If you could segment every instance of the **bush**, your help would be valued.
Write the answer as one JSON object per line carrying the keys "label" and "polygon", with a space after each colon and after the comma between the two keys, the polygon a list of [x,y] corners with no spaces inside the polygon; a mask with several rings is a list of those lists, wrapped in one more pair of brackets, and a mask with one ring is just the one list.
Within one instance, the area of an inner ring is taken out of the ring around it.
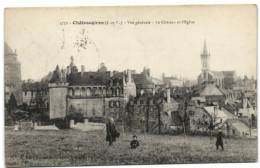
{"label": "bush", "polygon": [[66,118],[68,121],[73,120],[74,120],[75,124],[79,122],[83,123],[85,118],[82,113],[78,112],[74,112],[76,113],[72,113],[66,116]]}

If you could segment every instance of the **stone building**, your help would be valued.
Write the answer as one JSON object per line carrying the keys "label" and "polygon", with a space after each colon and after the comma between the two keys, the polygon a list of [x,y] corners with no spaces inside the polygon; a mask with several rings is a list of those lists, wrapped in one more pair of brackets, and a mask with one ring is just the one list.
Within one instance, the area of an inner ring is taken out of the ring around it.
{"label": "stone building", "polygon": [[[159,117],[160,119],[161,132],[167,132],[170,128],[171,125],[172,127],[172,113],[177,112],[178,108],[178,103],[171,98],[170,95],[170,89],[167,89],[165,95],[164,91],[160,92],[152,93],[146,93],[138,94],[135,98],[130,100],[127,107],[126,112],[127,112],[127,116],[126,116],[129,122],[128,124],[132,129],[136,130],[140,130],[154,133],[158,133],[159,123]],[[160,113],[160,118],[159,116]]]}
{"label": "stone building", "polygon": [[31,81],[27,81],[22,83],[22,103],[27,105],[29,107],[35,107],[36,103],[36,99],[41,99],[41,103],[43,103],[44,108],[48,108],[49,106],[49,92],[48,83],[38,82]]}
{"label": "stone building", "polygon": [[17,103],[19,106],[22,102],[21,79],[21,64],[17,58],[17,55],[16,50],[14,51],[11,49],[9,45],[5,42],[4,49],[4,78],[5,96],[5,103],[9,103],[8,102],[12,93],[15,97],[17,101]]}
{"label": "stone building", "polygon": [[206,105],[212,105],[216,103],[219,105],[224,103],[225,99],[224,94],[219,90],[220,89],[215,86],[217,85],[210,83],[212,84],[207,84],[203,86],[199,86],[201,87],[197,89],[194,94],[195,97],[205,97],[206,101]]}
{"label": "stone building", "polygon": [[235,71],[212,71],[210,68],[210,59],[211,57],[210,52],[208,52],[206,44],[206,40],[204,43],[203,51],[202,51],[200,56],[201,60],[201,73],[198,77],[198,83],[200,84],[206,81],[209,82],[215,82],[216,85],[220,88],[231,88],[234,84],[236,80],[237,76]]}
{"label": "stone building", "polygon": [[61,71],[58,66],[57,66],[49,83],[50,101],[50,118],[63,118],[68,115],[74,112],[78,112],[83,114],[85,118],[104,118],[113,117],[116,119],[118,119],[124,115],[126,102],[128,102],[129,96],[136,96],[136,86],[133,79],[131,69],[123,72],[109,71],[89,72],[85,72],[85,67],[81,65],[81,71],[79,72],[73,61],[74,61],[72,56],[70,65],[68,66],[66,70],[62,69]]}

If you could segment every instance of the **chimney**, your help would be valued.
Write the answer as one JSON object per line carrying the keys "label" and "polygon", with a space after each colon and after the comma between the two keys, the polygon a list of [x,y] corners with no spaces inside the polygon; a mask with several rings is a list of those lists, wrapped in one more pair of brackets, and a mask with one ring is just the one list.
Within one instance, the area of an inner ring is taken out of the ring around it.
{"label": "chimney", "polygon": [[85,71],[85,66],[83,65],[81,65],[81,75],[82,77]]}
{"label": "chimney", "polygon": [[171,101],[170,93],[170,89],[168,87],[166,91],[167,91],[167,103],[170,103]]}
{"label": "chimney", "polygon": [[127,70],[128,78],[128,83],[131,82],[132,82],[131,70]]}
{"label": "chimney", "polygon": [[155,95],[155,89],[153,89],[153,95]]}
{"label": "chimney", "polygon": [[125,75],[123,71],[123,86],[125,86],[126,85],[125,80]]}

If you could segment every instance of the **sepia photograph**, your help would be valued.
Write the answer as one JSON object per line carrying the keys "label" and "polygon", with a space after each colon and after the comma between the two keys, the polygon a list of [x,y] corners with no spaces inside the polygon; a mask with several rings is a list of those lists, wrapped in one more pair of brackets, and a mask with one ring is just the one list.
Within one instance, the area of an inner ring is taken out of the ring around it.
{"label": "sepia photograph", "polygon": [[67,7],[33,7],[5,8],[4,15],[4,151],[6,167],[54,167],[87,166],[138,165],[214,163],[233,163],[258,162],[257,61],[257,5],[179,5],[151,6]]}

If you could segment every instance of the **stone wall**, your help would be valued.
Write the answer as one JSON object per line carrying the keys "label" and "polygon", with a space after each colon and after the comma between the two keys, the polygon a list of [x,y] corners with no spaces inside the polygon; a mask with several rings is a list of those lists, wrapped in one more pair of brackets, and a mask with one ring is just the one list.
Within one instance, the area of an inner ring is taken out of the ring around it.
{"label": "stone wall", "polygon": [[67,88],[63,87],[52,87],[49,89],[50,95],[50,119],[59,118],[65,118],[66,114],[66,104]]}
{"label": "stone wall", "polygon": [[96,117],[103,117],[104,115],[104,99],[102,98],[97,98],[95,99],[68,99],[68,112],[69,114],[73,112],[73,108],[78,112],[82,113],[83,114],[85,118]]}

